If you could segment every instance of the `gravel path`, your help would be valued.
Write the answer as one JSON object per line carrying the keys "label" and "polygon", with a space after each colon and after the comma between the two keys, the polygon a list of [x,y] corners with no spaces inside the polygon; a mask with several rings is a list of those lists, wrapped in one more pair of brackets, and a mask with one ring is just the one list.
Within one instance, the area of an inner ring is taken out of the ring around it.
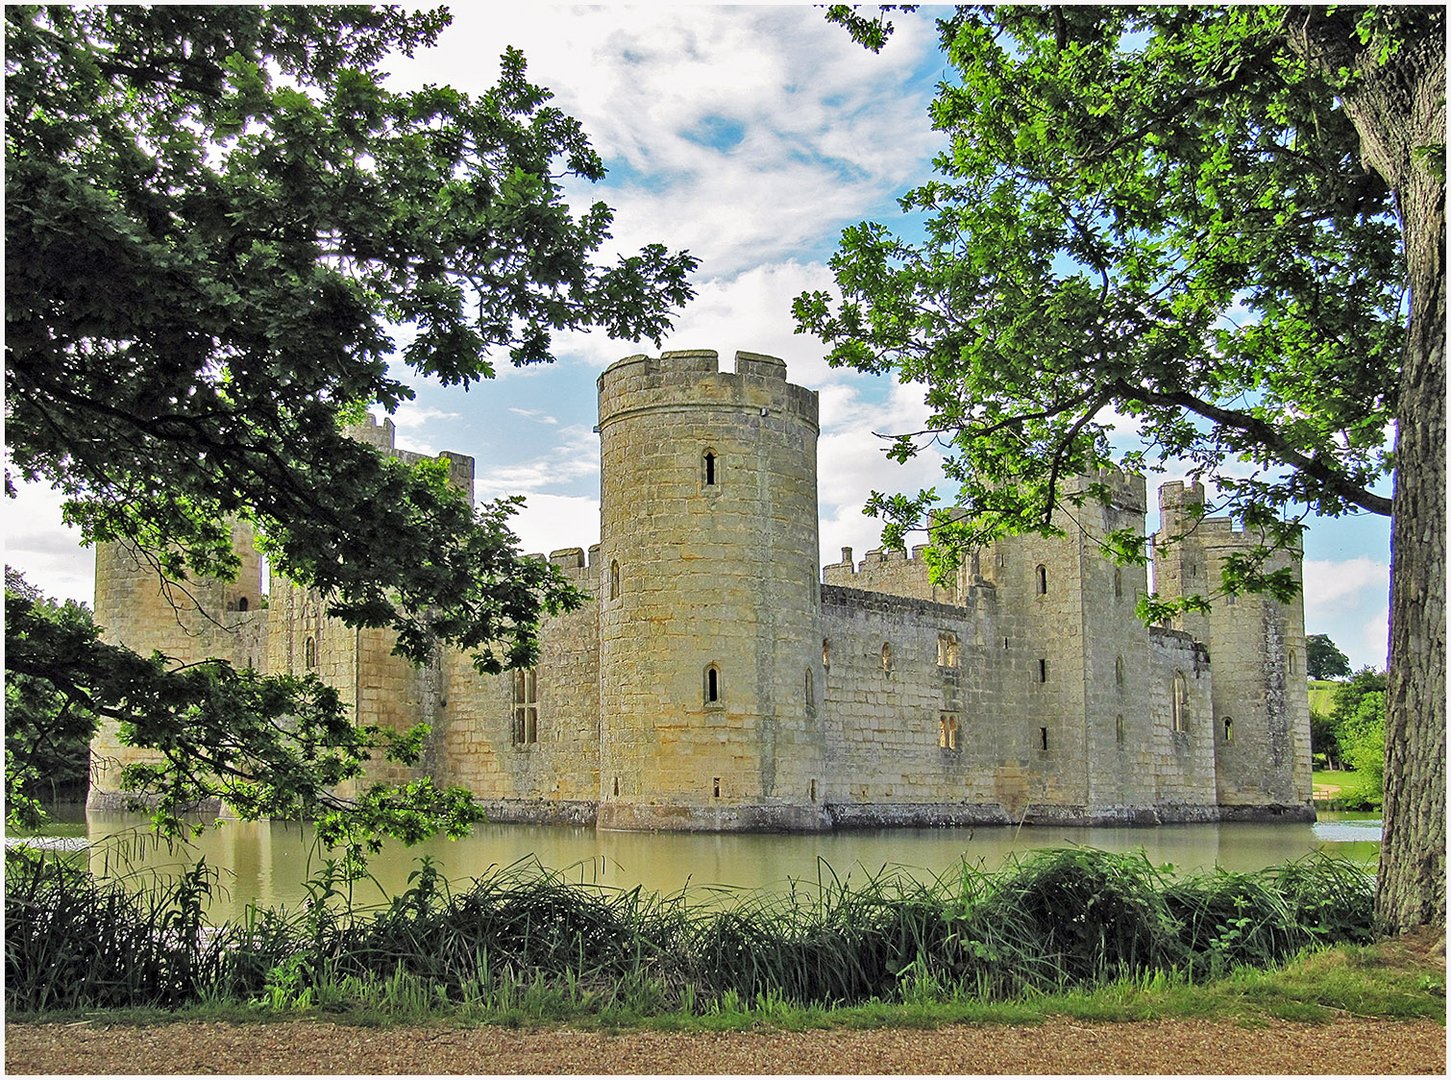
{"label": "gravel path", "polygon": [[932,1030],[893,1029],[711,1034],[621,1033],[428,1027],[361,1028],[312,1020],[249,1024],[191,1023],[114,1027],[73,1024],[11,1024],[4,1033],[7,1074],[268,1074],[800,1074],[954,1073],[959,1074],[1271,1074],[1316,1073],[1446,1075],[1446,1027],[1438,1022],[1341,1019],[1326,1025],[1274,1022],[1254,1027],[1202,1020],[1169,1020],[1106,1024],[1056,1018],[1032,1026],[962,1025]]}

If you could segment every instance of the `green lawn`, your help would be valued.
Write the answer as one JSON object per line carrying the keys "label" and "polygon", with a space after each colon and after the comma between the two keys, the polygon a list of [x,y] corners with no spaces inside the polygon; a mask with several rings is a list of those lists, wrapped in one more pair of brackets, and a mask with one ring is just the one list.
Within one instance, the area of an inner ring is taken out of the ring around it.
{"label": "green lawn", "polygon": [[1381,804],[1381,792],[1375,789],[1374,784],[1354,771],[1344,770],[1313,770],[1312,775],[1315,801],[1328,802],[1338,808],[1351,809],[1378,809]]}

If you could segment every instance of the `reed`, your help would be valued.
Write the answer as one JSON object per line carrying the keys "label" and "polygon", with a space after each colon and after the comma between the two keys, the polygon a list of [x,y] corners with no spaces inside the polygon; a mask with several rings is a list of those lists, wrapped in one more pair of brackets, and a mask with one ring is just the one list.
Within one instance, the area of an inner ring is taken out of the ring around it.
{"label": "reed", "polygon": [[309,884],[309,899],[294,911],[249,909],[244,918],[213,929],[202,924],[203,899],[216,882],[204,865],[141,890],[99,882],[83,871],[33,854],[7,862],[6,1004],[11,1012],[123,1006],[175,1007],[195,1001],[248,1002],[267,1010],[348,1009],[410,1017],[436,1009],[516,1023],[569,1016],[636,1017],[675,1012],[706,1018],[890,1002],[928,1008],[941,1003],[1004,1000],[1074,989],[1217,977],[1243,967],[1276,965],[1307,945],[1371,940],[1371,878],[1353,864],[1318,856],[1249,875],[1216,870],[1182,879],[1138,855],[1070,848],[1032,853],[990,873],[964,864],[953,874],[923,881],[897,868],[843,881],[823,862],[814,881],[795,882],[785,891],[662,895],[573,882],[529,859],[454,888],[424,859],[403,892],[379,908],[355,908],[338,868],[328,863]]}

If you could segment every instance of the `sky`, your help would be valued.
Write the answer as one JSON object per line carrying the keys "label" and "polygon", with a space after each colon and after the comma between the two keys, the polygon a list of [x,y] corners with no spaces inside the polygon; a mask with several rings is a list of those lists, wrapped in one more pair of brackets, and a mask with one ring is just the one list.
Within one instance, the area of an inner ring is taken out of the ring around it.
{"label": "sky", "polygon": [[[870,491],[950,490],[930,453],[902,466],[886,460],[881,434],[915,429],[927,415],[920,388],[827,367],[820,341],[793,333],[790,301],[803,290],[831,288],[828,262],[842,229],[865,219],[905,228],[896,197],[931,176],[931,158],[944,144],[926,117],[935,86],[949,74],[929,17],[898,16],[896,33],[880,55],[868,54],[813,6],[650,5],[641,7],[458,4],[437,48],[384,63],[398,89],[434,83],[480,94],[493,82],[506,45],[523,50],[531,80],[552,90],[555,105],[580,120],[610,173],[601,184],[570,183],[566,195],[577,210],[602,200],[616,211],[609,259],[655,241],[699,257],[694,300],[681,311],[662,349],[715,348],[726,371],[737,349],[784,358],[790,380],[820,392],[819,490],[822,562],[836,562],[847,545],[858,559],[879,544],[880,524],[860,511]],[[502,363],[497,378],[470,389],[443,388],[396,368],[418,395],[395,414],[398,446],[429,453],[448,450],[475,456],[477,497],[526,496],[514,526],[528,552],[590,546],[599,538],[595,378],[612,361],[641,351],[659,355],[652,343],[615,342],[598,333],[559,336],[555,364],[521,369]],[[1315,521],[1305,539],[1306,633],[1328,633],[1356,667],[1385,665],[1388,580],[1388,523],[1370,516]],[[27,487],[6,509],[6,560],[52,596],[91,601],[94,558],[60,522],[59,499],[47,489]]]}

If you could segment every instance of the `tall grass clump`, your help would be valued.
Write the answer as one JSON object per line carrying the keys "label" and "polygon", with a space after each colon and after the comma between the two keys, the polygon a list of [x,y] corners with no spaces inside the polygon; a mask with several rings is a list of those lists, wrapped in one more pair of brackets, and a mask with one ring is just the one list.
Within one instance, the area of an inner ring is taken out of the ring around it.
{"label": "tall grass clump", "polygon": [[197,1000],[217,980],[226,944],[222,935],[203,926],[202,906],[214,883],[213,872],[201,862],[172,879],[158,878],[140,892],[97,880],[85,870],[52,853],[19,849],[6,852],[5,908],[6,1008],[29,1011],[140,1005],[170,1007]]}
{"label": "tall grass clump", "polygon": [[1044,850],[1013,858],[998,873],[988,874],[964,868],[959,898],[959,930],[974,980],[988,997],[1012,996],[1027,990],[1050,991],[1137,976],[1152,970],[1177,970],[1184,960],[1176,923],[1165,901],[1166,879],[1142,852],[1119,854],[1085,848]]}
{"label": "tall grass clump", "polygon": [[576,986],[602,987],[628,979],[669,978],[674,970],[683,917],[683,897],[664,898],[636,889],[618,890],[572,883],[530,857],[474,881],[470,889],[455,894],[428,859],[410,877],[409,888],[371,918],[354,920],[334,941],[329,957],[334,972],[346,976],[386,976],[397,970],[439,985],[455,1001],[467,986],[499,980],[524,985],[540,977],[572,980]]}
{"label": "tall grass clump", "polygon": [[815,889],[796,884],[784,895],[766,892],[745,895],[730,907],[693,918],[686,959],[691,980],[709,995],[733,994],[748,1000],[773,993],[795,1003],[832,1005],[892,996],[909,970],[918,976],[958,970],[958,950],[942,879],[923,884],[901,871],[875,875],[854,886],[843,882],[830,875],[819,875]]}

